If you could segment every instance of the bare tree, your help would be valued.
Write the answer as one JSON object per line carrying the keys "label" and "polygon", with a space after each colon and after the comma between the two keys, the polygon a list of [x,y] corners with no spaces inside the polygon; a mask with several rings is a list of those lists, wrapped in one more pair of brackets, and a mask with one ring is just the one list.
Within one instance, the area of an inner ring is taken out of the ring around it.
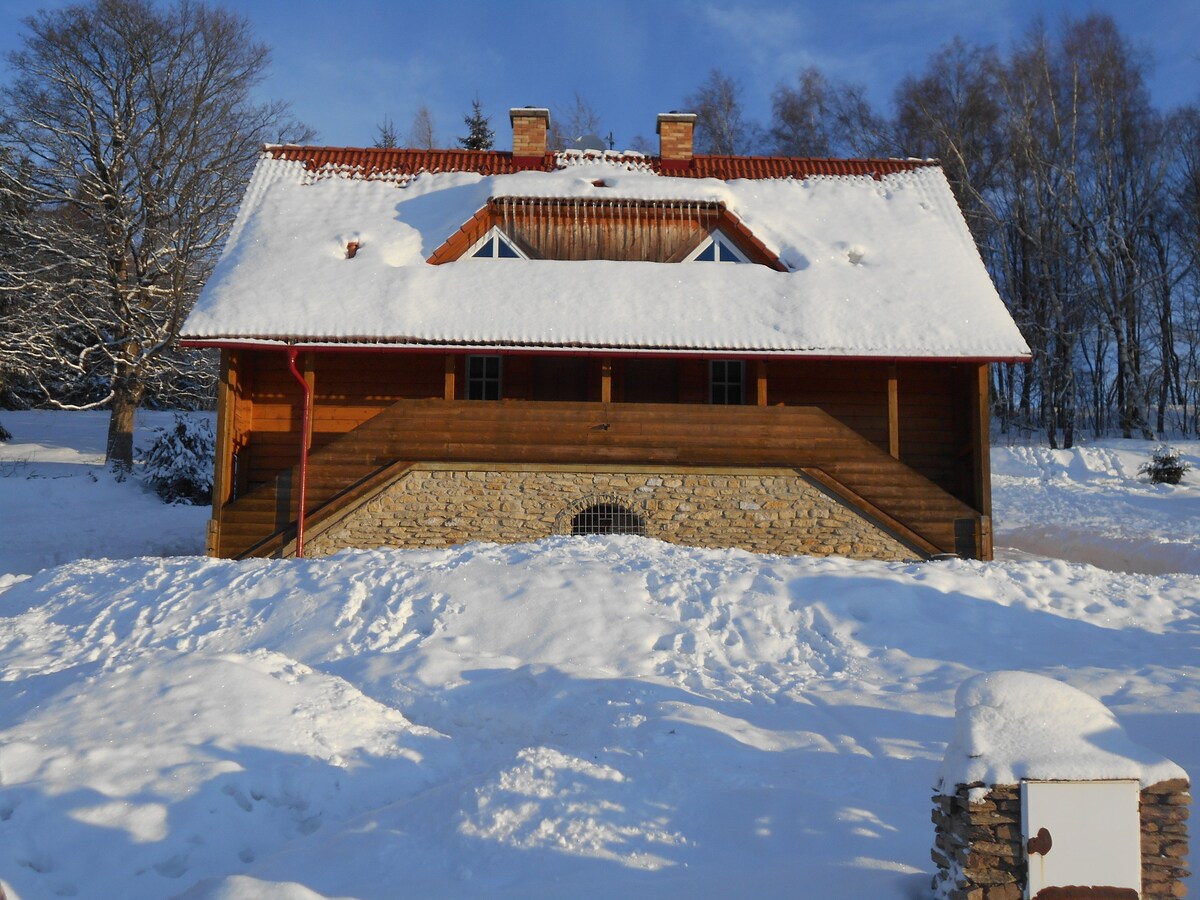
{"label": "bare tree", "polygon": [[[174,349],[179,327],[211,265],[262,142],[306,138],[308,133],[290,123],[286,105],[253,103],[250,96],[267,71],[268,49],[254,41],[245,18],[187,0],[159,8],[147,0],[96,0],[92,3],[39,13],[25,20],[23,48],[9,57],[16,78],[2,93],[8,115],[1,136],[13,162],[0,170],[0,213],[11,250],[4,254],[0,288],[18,307],[2,334],[19,338],[4,348],[24,368],[37,373],[48,357],[80,378],[94,380],[100,395],[85,405],[112,407],[106,456],[122,469],[131,466],[134,415],[149,381],[180,360]],[[50,385],[41,384],[48,402],[58,402]]]}
{"label": "bare tree", "polygon": [[684,108],[697,115],[695,141],[697,150],[702,153],[722,155],[744,154],[752,151],[759,142],[758,127],[743,116],[741,97],[741,85],[720,70],[714,68],[710,72],[707,80],[684,100]]}
{"label": "bare tree", "polygon": [[410,147],[429,150],[437,147],[434,118],[432,112],[427,105],[421,104],[414,115],[413,121],[408,134],[408,143]]}
{"label": "bare tree", "polygon": [[873,111],[861,85],[832,81],[814,66],[799,72],[795,86],[779,85],[772,95],[772,126],[769,133],[776,153],[790,156],[811,157],[887,155],[893,143],[887,123]]}
{"label": "bare tree", "polygon": [[563,150],[576,143],[583,137],[590,134],[599,135],[602,127],[600,118],[594,107],[576,90],[571,105],[563,107],[555,107],[554,114],[551,118],[548,136],[548,148],[555,150]]}

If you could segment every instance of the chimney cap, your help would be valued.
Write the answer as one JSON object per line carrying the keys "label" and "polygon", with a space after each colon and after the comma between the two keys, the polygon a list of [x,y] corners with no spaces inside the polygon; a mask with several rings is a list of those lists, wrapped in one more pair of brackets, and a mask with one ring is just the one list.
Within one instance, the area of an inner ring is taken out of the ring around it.
{"label": "chimney cap", "polygon": [[542,118],[549,121],[549,108],[540,107],[527,106],[525,107],[510,108],[510,123],[514,122],[516,118]]}

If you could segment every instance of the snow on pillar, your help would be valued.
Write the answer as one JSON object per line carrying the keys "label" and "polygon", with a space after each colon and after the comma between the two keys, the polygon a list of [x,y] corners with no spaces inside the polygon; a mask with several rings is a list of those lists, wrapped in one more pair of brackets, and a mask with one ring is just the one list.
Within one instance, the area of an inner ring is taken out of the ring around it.
{"label": "snow on pillar", "polygon": [[1023,898],[1091,896],[1153,900],[1183,897],[1186,892],[1187,823],[1190,788],[1187,775],[1179,766],[1131,742],[1113,714],[1095,698],[1054,679],[1023,672],[997,672],[968,678],[957,691],[955,729],[940,770],[933,800],[935,843],[931,856],[939,870],[933,880],[934,895],[942,900],[1019,900]]}

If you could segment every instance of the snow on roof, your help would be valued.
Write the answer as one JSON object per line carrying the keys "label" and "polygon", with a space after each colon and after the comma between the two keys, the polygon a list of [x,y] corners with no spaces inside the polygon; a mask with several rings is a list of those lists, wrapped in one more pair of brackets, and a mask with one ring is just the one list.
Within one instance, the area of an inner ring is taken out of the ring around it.
{"label": "snow on roof", "polygon": [[977,675],[963,682],[956,693],[955,731],[939,771],[937,789],[952,793],[957,785],[1014,784],[1022,780],[1094,780],[1137,779],[1143,787],[1168,779],[1188,777],[1179,766],[1131,741],[1111,711],[1092,696],[1052,678],[1021,671],[1002,671]]}
{"label": "snow on roof", "polygon": [[[266,151],[258,164],[222,257],[182,331],[187,341],[291,341],[313,345],[341,343],[562,348],[698,350],[890,357],[1002,359],[1027,356],[1029,350],[995,290],[940,169],[929,165],[884,175],[724,181],[708,178],[675,178],[598,159],[549,172],[535,171],[489,176],[468,172],[423,172],[402,183],[331,175]],[[723,204],[790,269],[781,273],[759,265],[604,261],[464,260],[433,266],[425,259],[494,196]],[[358,241],[356,257],[347,260],[346,245]]]}

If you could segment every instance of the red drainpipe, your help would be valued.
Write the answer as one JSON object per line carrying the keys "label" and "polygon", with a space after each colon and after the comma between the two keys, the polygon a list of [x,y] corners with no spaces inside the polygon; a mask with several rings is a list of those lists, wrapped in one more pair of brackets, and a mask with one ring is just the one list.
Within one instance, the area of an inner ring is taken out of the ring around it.
{"label": "red drainpipe", "polygon": [[303,403],[301,437],[300,474],[296,548],[296,556],[301,559],[304,555],[304,532],[307,486],[309,415],[311,400],[311,389],[296,365],[298,350],[294,347],[288,347],[288,362],[291,373],[300,385],[303,393]]}

